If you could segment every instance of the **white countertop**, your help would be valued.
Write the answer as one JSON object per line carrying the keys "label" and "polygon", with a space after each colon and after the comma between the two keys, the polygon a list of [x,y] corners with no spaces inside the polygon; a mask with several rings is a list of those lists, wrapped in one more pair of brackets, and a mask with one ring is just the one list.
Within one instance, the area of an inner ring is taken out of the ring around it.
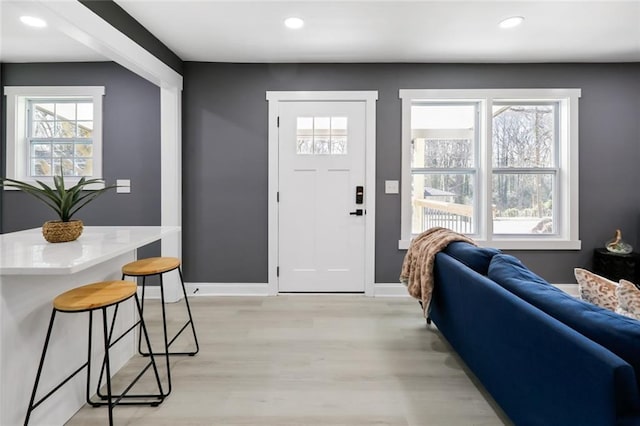
{"label": "white countertop", "polygon": [[52,275],[73,274],[122,254],[158,240],[166,236],[181,231],[179,226],[85,226],[82,235],[75,241],[63,243],[49,243],[43,238],[41,228],[32,229],[0,235],[0,275]]}

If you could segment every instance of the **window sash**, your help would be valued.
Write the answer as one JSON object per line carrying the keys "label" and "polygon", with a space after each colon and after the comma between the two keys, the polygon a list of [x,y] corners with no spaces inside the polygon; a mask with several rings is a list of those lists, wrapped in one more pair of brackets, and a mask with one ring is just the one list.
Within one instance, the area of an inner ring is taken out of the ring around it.
{"label": "window sash", "polygon": [[[423,231],[433,226],[447,227],[457,232],[473,235],[477,234],[478,207],[477,188],[477,174],[475,169],[421,169],[411,171],[412,188],[414,192],[411,204],[412,222],[411,220],[412,235],[417,235],[413,230],[417,228]],[[443,195],[419,196],[416,192],[414,177],[419,176],[431,176],[429,175],[452,179],[456,176],[467,176],[471,179],[464,186],[472,191],[469,195],[463,192],[449,194],[447,188],[434,188],[444,191]],[[471,204],[456,202],[456,197],[471,197]],[[431,212],[425,212],[426,208]],[[415,224],[415,220],[420,221]],[[434,215],[436,218],[429,217]],[[428,228],[425,224],[429,224]]]}
{"label": "window sash", "polygon": [[[561,190],[559,180],[560,171],[559,168],[502,168],[502,169],[492,169],[492,176],[519,175],[517,176],[528,175],[540,175],[542,176],[549,175],[553,177],[552,193],[552,222],[554,224],[554,231],[550,233],[539,234],[525,233],[499,233],[492,229],[492,234],[497,237],[507,237],[511,238],[516,237],[528,238],[532,237],[537,238],[541,238],[558,237],[562,228],[562,216],[556,207],[559,203]],[[493,193],[493,188],[491,185],[491,193]],[[488,194],[491,199],[492,195]]]}
{"label": "window sash", "polygon": [[[478,229],[479,207],[477,192],[479,161],[479,144],[481,132],[480,112],[481,106],[479,102],[474,100],[459,100],[455,101],[443,100],[411,100],[409,117],[413,117],[414,107],[472,107],[472,128],[468,130],[464,128],[414,128],[413,123],[409,124],[411,134],[410,175],[413,183],[413,176],[420,175],[470,175],[473,189],[471,206],[472,214],[469,224],[465,223],[467,216],[461,216],[457,213],[441,213],[447,217],[437,224],[441,226],[451,223],[457,230],[475,235]],[[468,140],[470,145],[470,167],[415,167],[414,155],[416,151],[416,139],[424,139],[425,151],[428,140]],[[415,210],[419,208],[412,202],[410,207],[411,213],[411,232],[414,237],[413,229],[417,226],[413,223],[417,216]],[[421,224],[424,224],[424,218],[421,217]]]}
{"label": "window sash", "polygon": [[[561,122],[560,112],[561,104],[559,101],[548,101],[522,100],[514,101],[494,100],[491,104],[491,106],[503,106],[507,107],[514,106],[552,106],[554,109],[554,116],[553,118],[554,122],[553,135],[554,133],[552,152],[552,167],[558,167],[560,154]],[[496,170],[501,168],[492,166],[492,169]],[[493,157],[491,160],[491,165],[493,165]],[[491,142],[493,145],[493,140]]]}

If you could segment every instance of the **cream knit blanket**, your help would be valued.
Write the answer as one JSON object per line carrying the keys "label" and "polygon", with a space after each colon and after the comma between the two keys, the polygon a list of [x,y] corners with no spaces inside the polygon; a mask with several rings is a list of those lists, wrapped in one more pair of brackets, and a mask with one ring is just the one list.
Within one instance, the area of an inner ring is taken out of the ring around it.
{"label": "cream knit blanket", "polygon": [[451,242],[458,241],[463,241],[476,245],[474,241],[464,235],[455,232],[449,229],[438,227],[434,227],[422,233],[412,240],[404,259],[400,277],[400,281],[406,285],[410,295],[422,302],[423,311],[426,315],[427,308],[431,300],[434,282],[433,270],[436,254],[446,248]]}

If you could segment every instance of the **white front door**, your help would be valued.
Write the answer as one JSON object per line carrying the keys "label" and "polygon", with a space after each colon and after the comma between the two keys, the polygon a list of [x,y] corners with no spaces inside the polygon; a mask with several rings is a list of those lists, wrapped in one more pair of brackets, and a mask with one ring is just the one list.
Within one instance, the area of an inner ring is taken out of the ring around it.
{"label": "white front door", "polygon": [[367,193],[365,185],[365,102],[352,101],[336,102],[331,101],[313,102],[280,102],[279,115],[279,256],[279,292],[363,292],[365,288],[365,231],[366,215],[365,204]]}

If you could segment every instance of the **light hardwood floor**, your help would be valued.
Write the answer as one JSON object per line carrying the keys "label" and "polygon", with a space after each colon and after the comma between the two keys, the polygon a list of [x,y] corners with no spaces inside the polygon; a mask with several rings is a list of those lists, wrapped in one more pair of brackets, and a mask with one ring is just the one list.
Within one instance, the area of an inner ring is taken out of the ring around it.
{"label": "light hardwood floor", "polygon": [[[188,425],[353,426],[494,425],[511,424],[508,419],[437,331],[426,326],[418,304],[410,298],[368,298],[357,295],[287,295],[275,297],[204,297],[191,299],[201,350],[195,357],[172,357],[173,392],[159,407],[115,407],[115,425]],[[66,424],[70,426],[107,424],[107,409],[84,407]],[[150,326],[157,330],[159,325],[158,301],[153,300],[146,307]],[[174,325],[181,320],[184,304],[167,305]],[[187,346],[188,339],[182,339],[176,348]],[[126,376],[130,368],[124,368],[118,376]],[[156,331],[152,341],[157,345],[159,335]],[[130,361],[133,369],[141,359]]]}

